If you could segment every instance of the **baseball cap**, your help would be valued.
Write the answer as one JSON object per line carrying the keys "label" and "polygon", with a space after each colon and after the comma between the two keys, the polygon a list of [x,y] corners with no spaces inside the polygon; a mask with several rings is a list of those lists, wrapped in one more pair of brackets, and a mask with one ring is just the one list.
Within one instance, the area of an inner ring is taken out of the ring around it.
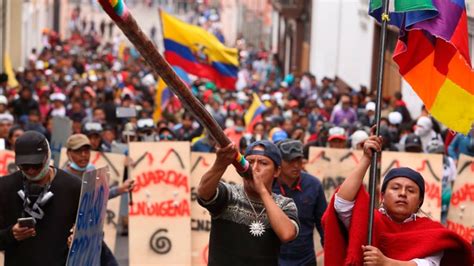
{"label": "baseball cap", "polygon": [[51,94],[50,99],[52,101],[59,101],[64,102],[66,101],[66,97],[63,93],[59,92],[54,92],[56,93]]}
{"label": "baseball cap", "polygon": [[150,118],[142,118],[137,121],[137,130],[140,131],[154,129],[155,127],[154,121]]}
{"label": "baseball cap", "polygon": [[97,122],[86,122],[83,128],[83,133],[87,135],[98,134],[100,134],[103,130],[103,128],[101,124]]}
{"label": "baseball cap", "polygon": [[369,136],[366,131],[362,130],[357,130],[352,134],[350,138],[351,138],[351,147],[354,149],[356,149],[358,144],[363,142],[369,138]]}
{"label": "baseball cap", "polygon": [[401,167],[397,168],[394,168],[389,171],[386,175],[383,181],[381,189],[382,192],[385,192],[387,186],[389,181],[392,179],[399,177],[404,177],[409,179],[416,183],[420,190],[420,199],[424,200],[425,187],[424,180],[421,174],[408,167]]}
{"label": "baseball cap", "polygon": [[4,95],[0,95],[0,104],[8,105],[6,104],[8,104],[8,100],[7,99]]}
{"label": "baseball cap", "polygon": [[276,144],[280,151],[283,160],[287,161],[291,161],[298,158],[302,158],[304,157],[303,152],[303,146],[302,142],[298,140],[287,139],[285,140],[280,141]]}
{"label": "baseball cap", "polygon": [[433,128],[433,124],[431,119],[429,117],[421,116],[417,121],[416,126],[421,127],[425,129],[431,129]]}
{"label": "baseball cap", "polygon": [[412,133],[408,135],[407,136],[405,142],[405,149],[410,148],[421,148],[422,146],[420,137]]}
{"label": "baseball cap", "polygon": [[273,133],[271,138],[274,143],[276,143],[277,142],[285,139],[288,138],[288,134],[283,130],[278,130]]}
{"label": "baseball cap", "polygon": [[376,107],[376,104],[373,102],[368,102],[365,107],[366,111],[375,111]]}
{"label": "baseball cap", "polygon": [[65,147],[69,150],[77,150],[84,146],[91,146],[91,144],[88,137],[86,135],[82,134],[73,134],[75,135],[71,135],[67,140]]}
{"label": "baseball cap", "polygon": [[14,122],[14,118],[11,114],[7,113],[2,113],[4,114],[0,114],[0,123],[5,123],[5,122],[9,123],[13,123]]}
{"label": "baseball cap", "polygon": [[388,117],[389,123],[393,125],[397,125],[401,123],[403,119],[403,118],[400,112],[395,111],[390,113],[389,113]]}
{"label": "baseball cap", "polygon": [[[280,166],[281,164],[281,160],[282,160],[280,151],[278,147],[273,143],[267,140],[261,140],[252,143],[248,146],[245,153],[245,157],[249,156],[250,155],[261,155],[265,156],[269,158],[274,162],[276,166]],[[255,150],[253,149],[258,146],[262,146],[264,149],[263,151]]]}
{"label": "baseball cap", "polygon": [[44,135],[36,131],[27,131],[16,140],[15,145],[15,165],[32,164],[44,164],[45,159],[48,155],[49,147],[48,143]]}
{"label": "baseball cap", "polygon": [[443,153],[445,152],[445,148],[444,144],[440,139],[435,138],[431,140],[430,140],[427,145],[427,149],[428,153]]}
{"label": "baseball cap", "polygon": [[331,127],[333,128],[329,129],[329,136],[328,141],[331,141],[335,139],[346,140],[347,140],[347,137],[346,137],[344,128],[340,127]]}

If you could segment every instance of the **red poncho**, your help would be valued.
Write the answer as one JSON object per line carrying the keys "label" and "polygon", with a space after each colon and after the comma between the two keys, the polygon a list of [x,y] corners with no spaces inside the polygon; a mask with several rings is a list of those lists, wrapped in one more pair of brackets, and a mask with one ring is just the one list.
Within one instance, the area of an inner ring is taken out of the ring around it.
{"label": "red poncho", "polygon": [[[474,260],[470,244],[457,234],[445,228],[439,223],[426,218],[418,218],[414,221],[398,224],[379,212],[375,210],[373,238],[372,245],[378,248],[386,256],[393,259],[405,261],[431,256],[440,251],[445,251],[441,261],[441,265],[473,265]],[[337,216],[334,206],[334,195],[322,219],[325,237],[324,254],[324,264],[330,266],[349,265],[363,265],[363,254],[361,246],[366,244],[368,225],[369,198],[365,189],[361,188],[357,195],[348,232]]]}

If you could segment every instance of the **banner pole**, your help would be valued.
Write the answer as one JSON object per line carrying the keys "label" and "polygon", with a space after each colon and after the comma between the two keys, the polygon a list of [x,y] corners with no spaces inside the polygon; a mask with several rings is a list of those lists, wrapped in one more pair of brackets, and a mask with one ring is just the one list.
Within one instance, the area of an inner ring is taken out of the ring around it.
{"label": "banner pole", "polygon": [[[382,96],[383,79],[385,58],[386,43],[387,33],[387,28],[389,20],[389,0],[384,0],[382,7],[383,12],[381,16],[381,32],[379,52],[379,61],[377,77],[376,109],[375,112],[375,121],[376,127],[375,131],[376,137],[380,135],[381,106]],[[369,220],[368,227],[367,244],[370,245],[372,244],[375,203],[376,191],[376,180],[377,176],[378,164],[380,153],[374,151],[372,158],[370,167],[369,184],[370,205],[369,208]]]}

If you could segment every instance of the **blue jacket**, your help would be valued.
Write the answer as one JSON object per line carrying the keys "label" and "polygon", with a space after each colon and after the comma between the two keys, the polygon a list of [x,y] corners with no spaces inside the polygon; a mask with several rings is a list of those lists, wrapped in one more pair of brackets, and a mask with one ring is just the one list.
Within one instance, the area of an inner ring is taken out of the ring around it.
{"label": "blue jacket", "polygon": [[323,246],[324,234],[321,223],[322,216],[327,206],[326,200],[321,182],[315,177],[305,172],[301,172],[300,178],[293,184],[291,188],[275,179],[273,186],[273,192],[277,194],[281,194],[294,200],[298,210],[298,217],[300,221],[300,229],[298,237],[294,241],[282,245],[280,250],[279,265],[283,266],[298,265],[316,265],[316,261],[314,248],[313,237],[314,228],[317,229],[321,237],[321,243]]}
{"label": "blue jacket", "polygon": [[471,137],[460,134],[457,134],[448,147],[448,155],[452,158],[458,161],[460,153],[461,154],[465,154],[469,156],[474,157],[474,148],[473,150],[469,150],[468,148]]}

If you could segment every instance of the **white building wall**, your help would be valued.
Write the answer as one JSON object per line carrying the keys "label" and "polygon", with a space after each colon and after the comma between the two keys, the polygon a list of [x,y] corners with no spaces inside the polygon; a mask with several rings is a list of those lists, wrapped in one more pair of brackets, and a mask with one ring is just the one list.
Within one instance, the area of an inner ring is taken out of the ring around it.
{"label": "white building wall", "polygon": [[226,44],[230,46],[234,46],[237,38],[238,32],[240,28],[238,15],[240,15],[239,9],[243,8],[237,4],[235,0],[227,0],[225,1],[221,1],[222,10],[221,11],[221,17],[222,29],[226,40]]}
{"label": "white building wall", "polygon": [[271,36],[272,40],[271,45],[271,49],[272,53],[276,54],[278,52],[279,38],[278,34],[279,26],[279,16],[278,12],[274,10],[273,12],[272,10],[272,21]]}
{"label": "white building wall", "polygon": [[402,78],[402,85],[401,91],[403,96],[403,100],[405,101],[407,105],[407,109],[409,110],[410,114],[413,119],[417,118],[421,113],[421,109],[423,105],[423,103],[419,97],[408,83]]}
{"label": "white building wall", "polygon": [[[313,0],[312,21],[312,32],[310,60],[310,71],[317,76],[319,80],[325,76],[332,77],[338,76],[346,82],[353,88],[358,89],[360,85],[370,86],[371,78],[374,35],[374,20],[368,16],[368,0]],[[402,77],[402,86],[401,90],[412,117],[416,118],[420,114],[422,103],[420,99],[407,82]]]}
{"label": "white building wall", "polygon": [[332,77],[338,76],[354,88],[359,88],[359,85],[370,85],[372,64],[373,32],[374,28],[373,21],[368,15],[368,0],[313,0],[312,21],[311,60],[310,65],[310,69],[319,79],[325,76]]}

